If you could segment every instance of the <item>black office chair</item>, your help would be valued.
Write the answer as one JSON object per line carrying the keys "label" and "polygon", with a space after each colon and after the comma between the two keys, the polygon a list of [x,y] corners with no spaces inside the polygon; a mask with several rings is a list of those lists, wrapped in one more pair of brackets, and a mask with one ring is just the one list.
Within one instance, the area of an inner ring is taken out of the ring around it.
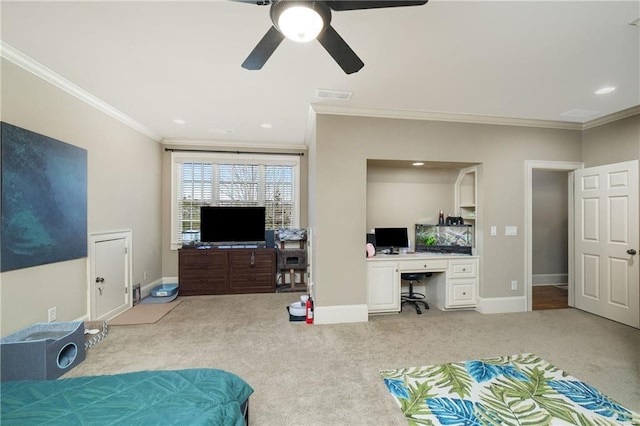
{"label": "black office chair", "polygon": [[414,283],[418,283],[426,277],[430,277],[433,273],[401,273],[401,279],[409,282],[409,292],[405,292],[401,293],[402,306],[406,303],[414,305],[416,309],[417,314],[423,314],[420,308],[420,304],[424,304],[425,309],[429,309],[429,306],[425,299],[425,295],[420,293],[414,292],[413,287]]}

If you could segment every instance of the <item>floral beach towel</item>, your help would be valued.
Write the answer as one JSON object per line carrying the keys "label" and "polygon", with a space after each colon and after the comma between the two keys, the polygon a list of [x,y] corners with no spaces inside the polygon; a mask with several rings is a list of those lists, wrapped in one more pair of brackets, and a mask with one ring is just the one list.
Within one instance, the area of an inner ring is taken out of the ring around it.
{"label": "floral beach towel", "polygon": [[640,414],[627,409],[589,385],[571,376],[533,354],[522,354],[494,358],[392,370],[384,370],[380,372],[385,384],[411,425],[463,425],[467,426],[494,425],[506,426],[535,425],[594,425],[598,426],[615,425],[640,425]]}

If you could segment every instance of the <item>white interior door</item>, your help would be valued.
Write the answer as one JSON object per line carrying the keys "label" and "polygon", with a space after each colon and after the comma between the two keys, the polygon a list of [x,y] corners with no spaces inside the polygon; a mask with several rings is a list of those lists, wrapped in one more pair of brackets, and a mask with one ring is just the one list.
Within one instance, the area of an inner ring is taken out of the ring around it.
{"label": "white interior door", "polygon": [[638,257],[636,253],[639,248],[638,177],[638,160],[577,170],[575,174],[575,245],[575,307],[640,329],[640,301]]}
{"label": "white interior door", "polygon": [[93,238],[91,250],[92,259],[89,279],[92,319],[99,320],[108,320],[125,311],[132,305],[132,301],[129,289],[129,250],[130,234],[126,233],[102,235]]}

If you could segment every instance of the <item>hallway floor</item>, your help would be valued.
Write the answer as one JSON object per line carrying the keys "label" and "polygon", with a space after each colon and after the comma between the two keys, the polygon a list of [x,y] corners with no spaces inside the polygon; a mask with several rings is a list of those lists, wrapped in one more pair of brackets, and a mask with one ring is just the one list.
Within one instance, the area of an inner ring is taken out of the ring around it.
{"label": "hallway floor", "polygon": [[568,290],[566,285],[562,286],[554,285],[546,285],[542,286],[533,286],[532,291],[532,309],[535,310],[560,309],[569,307],[568,302]]}

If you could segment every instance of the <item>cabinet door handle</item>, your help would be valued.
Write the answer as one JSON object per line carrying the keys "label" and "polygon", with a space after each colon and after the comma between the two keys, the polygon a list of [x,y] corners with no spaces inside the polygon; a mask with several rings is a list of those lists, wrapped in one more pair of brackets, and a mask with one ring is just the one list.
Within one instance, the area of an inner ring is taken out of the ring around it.
{"label": "cabinet door handle", "polygon": [[253,266],[255,265],[255,252],[251,252],[250,255],[250,265]]}
{"label": "cabinet door handle", "polygon": [[466,268],[462,268],[462,271],[465,272],[466,272]]}

